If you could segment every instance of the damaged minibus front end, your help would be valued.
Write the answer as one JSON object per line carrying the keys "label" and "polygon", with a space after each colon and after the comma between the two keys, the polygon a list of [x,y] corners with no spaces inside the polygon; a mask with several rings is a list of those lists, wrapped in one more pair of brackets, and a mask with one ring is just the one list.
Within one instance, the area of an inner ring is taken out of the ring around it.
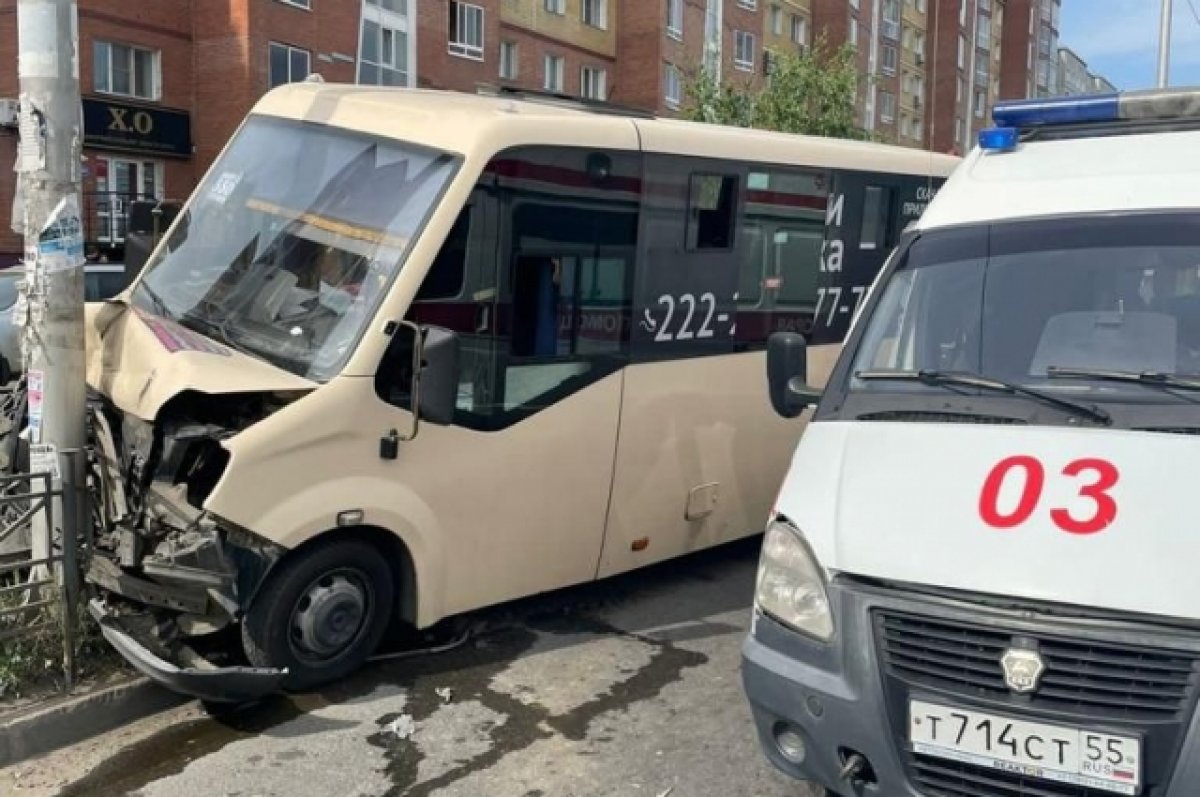
{"label": "damaged minibus front end", "polygon": [[85,577],[97,594],[89,606],[108,641],[144,674],[172,689],[216,702],[245,700],[279,689],[285,671],[244,666],[239,645],[226,639],[265,576],[285,551],[279,546],[207,511],[205,503],[226,473],[229,457],[225,442],[308,392],[312,385],[198,335],[174,323],[114,301],[89,314],[89,429],[93,452],[94,515],[98,530]]}

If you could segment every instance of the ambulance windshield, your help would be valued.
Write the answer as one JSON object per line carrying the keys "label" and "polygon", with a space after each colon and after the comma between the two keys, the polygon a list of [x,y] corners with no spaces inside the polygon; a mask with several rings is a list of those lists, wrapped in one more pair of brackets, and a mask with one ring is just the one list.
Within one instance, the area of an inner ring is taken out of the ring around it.
{"label": "ambulance windshield", "polygon": [[1187,399],[1167,390],[1145,390],[1146,384],[1171,382],[1185,391],[1194,375],[1200,388],[1200,214],[1171,214],[1060,218],[926,232],[908,248],[869,319],[850,373],[850,389],[855,392],[946,391],[932,380],[887,378],[889,372],[963,372],[1098,401],[1178,402]]}
{"label": "ambulance windshield", "polygon": [[378,139],[330,127],[258,116],[248,122],[200,186],[166,242],[156,250],[132,296],[136,308],[174,321],[243,352],[315,381],[325,381],[337,372],[351,352],[456,168],[455,158],[402,142]]}

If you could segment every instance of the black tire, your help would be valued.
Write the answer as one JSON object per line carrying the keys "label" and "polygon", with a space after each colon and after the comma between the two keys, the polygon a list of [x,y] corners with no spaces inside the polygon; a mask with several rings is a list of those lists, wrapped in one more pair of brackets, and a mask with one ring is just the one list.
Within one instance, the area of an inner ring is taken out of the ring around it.
{"label": "black tire", "polygon": [[289,669],[282,686],[289,692],[311,689],[343,678],[359,668],[374,651],[387,629],[394,601],[392,573],[380,551],[362,540],[338,540],[317,544],[283,561],[260,589],[242,623],[242,642],[247,657],[254,666]]}

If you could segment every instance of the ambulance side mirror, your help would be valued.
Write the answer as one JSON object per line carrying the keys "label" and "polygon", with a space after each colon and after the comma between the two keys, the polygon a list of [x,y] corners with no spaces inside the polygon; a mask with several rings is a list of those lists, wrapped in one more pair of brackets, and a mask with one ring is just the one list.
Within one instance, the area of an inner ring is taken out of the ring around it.
{"label": "ambulance side mirror", "polygon": [[807,385],[807,341],[801,334],[788,332],[779,332],[771,335],[768,340],[767,357],[767,371],[770,400],[777,414],[786,418],[798,417],[807,407],[814,405],[819,401],[821,393]]}

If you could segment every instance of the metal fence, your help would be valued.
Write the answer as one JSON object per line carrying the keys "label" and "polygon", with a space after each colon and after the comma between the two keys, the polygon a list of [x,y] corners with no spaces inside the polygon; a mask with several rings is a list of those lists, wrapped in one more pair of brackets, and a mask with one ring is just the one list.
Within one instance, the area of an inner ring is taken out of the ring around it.
{"label": "metal fence", "polygon": [[60,479],[51,473],[10,473],[0,476],[0,545],[16,535],[27,535],[30,543],[9,548],[9,552],[0,556],[0,645],[41,635],[61,636],[63,683],[67,690],[73,688],[76,672],[76,653],[79,633],[78,612],[80,604],[81,579],[80,554],[90,546],[88,494],[86,480],[86,454],[82,451],[66,451],[60,458]]}

